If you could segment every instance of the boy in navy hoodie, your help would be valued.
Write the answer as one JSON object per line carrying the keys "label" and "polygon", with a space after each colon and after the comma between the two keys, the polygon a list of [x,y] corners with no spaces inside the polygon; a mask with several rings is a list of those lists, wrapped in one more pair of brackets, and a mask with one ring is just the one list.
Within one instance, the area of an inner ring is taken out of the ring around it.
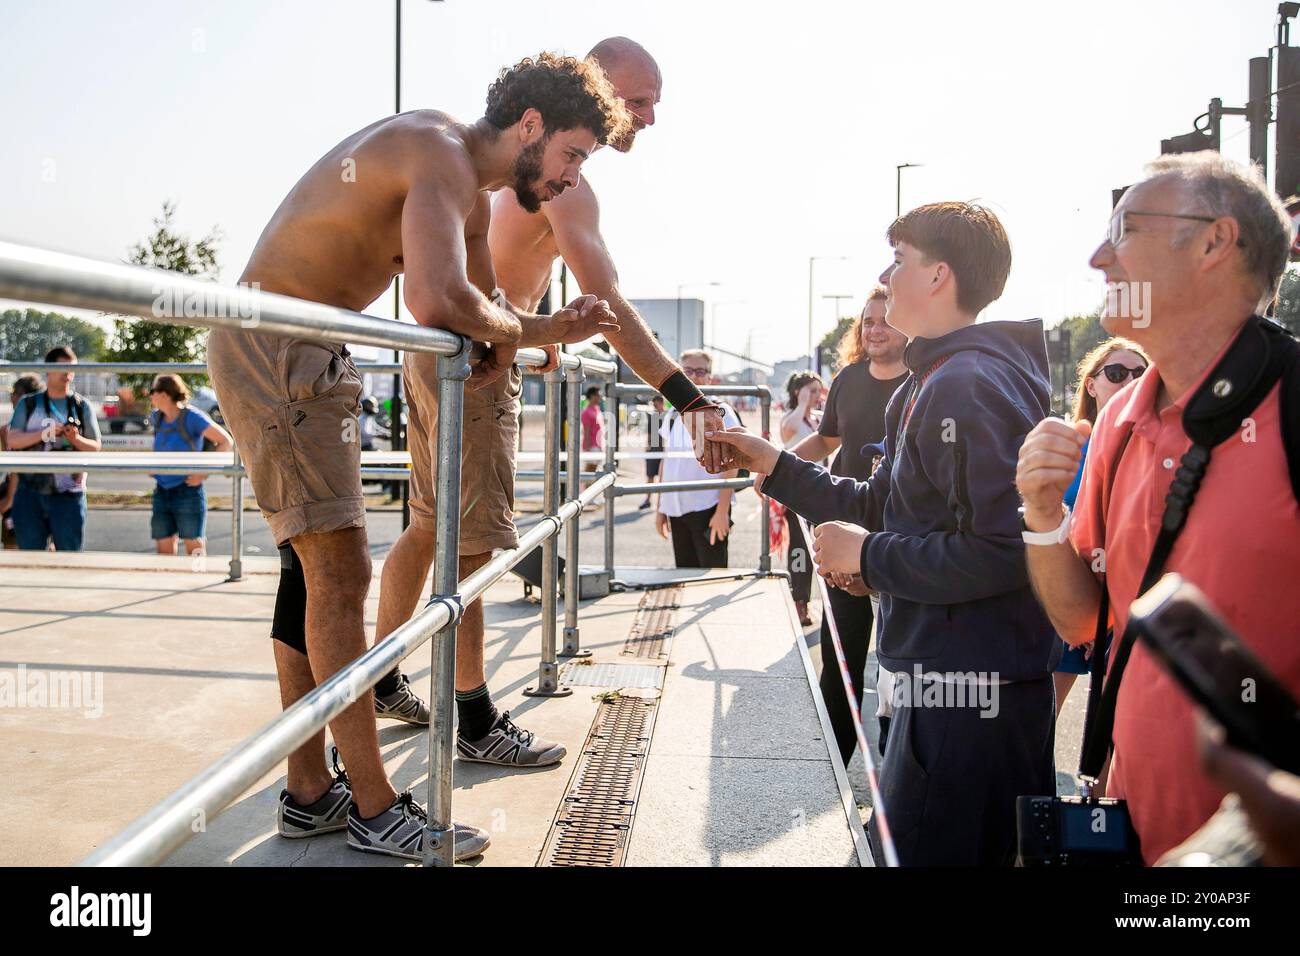
{"label": "boy in navy hoodie", "polygon": [[902,864],[1010,865],[1015,858],[1015,797],[1055,793],[1053,674],[1060,642],[1030,590],[1015,485],[1018,450],[1027,432],[1048,413],[1049,375],[1041,321],[975,323],[978,314],[1001,294],[1010,270],[1010,244],[995,214],[971,203],[947,202],[918,207],[896,220],[887,231],[895,261],[879,278],[889,291],[886,320],[910,339],[904,359],[912,374],[892,398],[886,413],[886,454],[869,481],[837,478],[757,437],[729,430],[710,436],[732,448],[738,465],[765,476],[760,489],[815,524],[815,563],[823,576],[858,576],[881,597],[877,654],[882,667],[894,674],[894,715],[881,774],[882,800]]}

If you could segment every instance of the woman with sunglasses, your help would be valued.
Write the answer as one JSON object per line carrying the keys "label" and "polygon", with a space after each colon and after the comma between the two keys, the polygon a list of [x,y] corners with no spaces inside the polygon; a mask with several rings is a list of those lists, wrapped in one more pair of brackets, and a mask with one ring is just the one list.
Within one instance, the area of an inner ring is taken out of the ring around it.
{"label": "woman with sunglasses", "polygon": [[[1094,424],[1102,408],[1127,384],[1138,379],[1147,369],[1149,360],[1139,345],[1123,337],[1111,337],[1090,350],[1079,363],[1072,415],[1072,421],[1086,420]],[[1089,672],[1092,643],[1072,648],[1066,643],[1061,661],[1053,675],[1058,719],[1065,701],[1078,676]],[[1067,507],[1073,508],[1082,478],[1088,447],[1085,442],[1079,470],[1064,496]]]}

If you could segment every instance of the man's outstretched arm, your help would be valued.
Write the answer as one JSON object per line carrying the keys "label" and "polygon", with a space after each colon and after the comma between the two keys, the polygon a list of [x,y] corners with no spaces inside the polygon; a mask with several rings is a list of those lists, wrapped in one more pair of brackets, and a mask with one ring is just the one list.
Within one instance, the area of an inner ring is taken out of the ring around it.
{"label": "man's outstretched arm", "polygon": [[559,253],[583,291],[606,301],[618,322],[618,330],[604,333],[606,338],[638,376],[657,389],[683,416],[683,423],[692,435],[695,452],[710,472],[717,473],[728,463],[724,459],[725,450],[716,443],[705,442],[703,432],[725,428],[720,409],[706,399],[686,377],[677,363],[662,347],[633,305],[625,299],[619,288],[617,271],[599,230],[599,208],[594,192],[585,183],[542,207],[554,233]]}
{"label": "man's outstretched arm", "polygon": [[496,345],[515,346],[521,337],[521,321],[513,312],[491,302],[470,279],[465,227],[480,195],[472,183],[455,183],[455,171],[442,177],[423,177],[413,182],[405,200],[402,217],[402,241],[405,269],[404,300],[418,324],[447,330]]}

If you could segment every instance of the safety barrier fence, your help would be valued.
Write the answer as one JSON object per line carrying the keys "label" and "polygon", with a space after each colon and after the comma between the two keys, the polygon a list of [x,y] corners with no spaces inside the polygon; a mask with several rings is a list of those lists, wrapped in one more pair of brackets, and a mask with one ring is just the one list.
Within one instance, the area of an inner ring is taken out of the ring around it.
{"label": "safety barrier fence", "polygon": [[[96,261],[0,241],[0,298],[128,315],[158,322],[218,328],[311,341],[356,344],[437,354],[438,379],[436,551],[432,595],[423,610],[149,811],[85,860],[87,865],[148,865],[160,863],[250,787],[368,691],[398,663],[434,637],[431,647],[428,812],[423,864],[451,866],[455,847],[451,818],[456,628],[465,608],[540,545],[543,557],[542,653],[535,696],[560,696],[557,656],[578,656],[579,518],[585,505],[604,497],[604,567],[610,578],[614,568],[614,500],[618,495],[751,486],[749,477],[616,486],[617,441],[607,441],[600,473],[560,472],[561,459],[580,462],[580,402],[582,383],[588,376],[603,379],[613,399],[652,394],[648,387],[619,385],[614,364],[561,353],[562,366],[545,374],[544,517],[520,536],[518,547],[501,552],[463,581],[458,580],[463,388],[470,374],[475,345],[463,336],[243,287],[229,287],[169,272]],[[128,471],[157,474],[215,474],[232,480],[232,580],[242,577],[244,468],[237,447],[229,458],[214,453],[57,453],[58,471]],[[76,371],[196,373],[207,368],[203,363],[78,363]],[[404,460],[383,452],[362,455],[362,476],[403,479],[408,473]],[[53,463],[49,453],[0,453],[0,472],[48,473]],[[566,531],[564,649],[557,651],[558,537]],[[705,388],[709,394],[756,396],[761,401],[763,434],[769,432],[770,396],[764,388],[745,386]],[[767,499],[763,499],[759,573],[769,572]],[[517,360],[526,371],[543,366],[546,356],[540,349],[519,349]],[[567,455],[561,455],[561,388],[567,387]],[[0,364],[0,372],[48,371],[44,363]],[[397,372],[397,364],[371,363],[358,369]]]}

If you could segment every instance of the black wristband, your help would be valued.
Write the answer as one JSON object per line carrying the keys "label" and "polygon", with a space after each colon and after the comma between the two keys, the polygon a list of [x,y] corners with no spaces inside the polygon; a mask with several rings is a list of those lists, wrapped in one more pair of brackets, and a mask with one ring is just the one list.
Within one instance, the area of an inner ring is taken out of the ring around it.
{"label": "black wristband", "polygon": [[689,379],[683,371],[677,370],[659,385],[659,390],[663,396],[678,412],[683,414],[705,407],[715,407],[715,403],[710,402],[703,394]]}

